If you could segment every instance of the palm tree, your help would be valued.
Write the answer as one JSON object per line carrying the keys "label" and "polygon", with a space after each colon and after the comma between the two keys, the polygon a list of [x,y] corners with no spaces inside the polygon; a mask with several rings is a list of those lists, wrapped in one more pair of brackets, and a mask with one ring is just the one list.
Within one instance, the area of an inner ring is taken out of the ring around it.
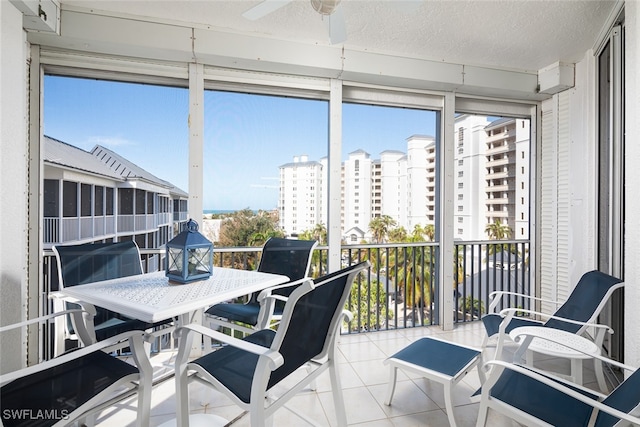
{"label": "palm tree", "polygon": [[384,243],[386,238],[387,234],[391,227],[395,227],[397,223],[391,216],[387,215],[381,215],[383,216],[376,217],[371,220],[369,224],[369,229],[376,243]]}
{"label": "palm tree", "polygon": [[415,242],[420,242],[425,241],[425,230],[420,224],[416,224],[412,232],[411,236],[410,241]]}
{"label": "palm tree", "polygon": [[488,224],[484,231],[488,234],[489,239],[494,240],[502,240],[507,239],[511,236],[512,232],[511,228],[506,224],[502,224],[500,220],[495,220],[494,224]]}
{"label": "palm tree", "polygon": [[[493,224],[488,224],[485,230],[491,240],[503,240],[507,239],[511,237],[512,231],[510,227],[506,224],[502,224],[500,220],[496,220]],[[495,253],[498,249],[510,251],[511,247],[507,244],[502,245],[494,244],[489,244],[488,247],[488,255]]]}
{"label": "palm tree", "polygon": [[327,230],[324,224],[316,224],[316,225],[311,232],[311,235],[314,240],[318,241],[319,244],[323,245],[327,243]]}
{"label": "palm tree", "polygon": [[429,241],[433,242],[435,239],[435,228],[434,224],[428,224],[424,229],[424,231],[427,237],[428,241]]}
{"label": "palm tree", "polygon": [[399,243],[406,242],[408,238],[407,230],[403,227],[398,227],[392,229],[388,231],[388,240],[391,242]]}

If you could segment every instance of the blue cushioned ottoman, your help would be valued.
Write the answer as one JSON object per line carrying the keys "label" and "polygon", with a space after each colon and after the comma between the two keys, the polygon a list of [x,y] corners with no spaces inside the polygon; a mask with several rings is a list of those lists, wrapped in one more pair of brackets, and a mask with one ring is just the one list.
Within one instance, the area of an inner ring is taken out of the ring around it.
{"label": "blue cushioned ottoman", "polygon": [[452,395],[452,388],[457,383],[477,365],[481,362],[481,351],[473,348],[430,337],[426,337],[418,340],[386,359],[384,363],[390,365],[390,379],[387,397],[385,401],[385,405],[390,405],[395,389],[398,369],[414,373],[444,385],[444,395],[447,414],[451,426],[456,426],[453,414]]}

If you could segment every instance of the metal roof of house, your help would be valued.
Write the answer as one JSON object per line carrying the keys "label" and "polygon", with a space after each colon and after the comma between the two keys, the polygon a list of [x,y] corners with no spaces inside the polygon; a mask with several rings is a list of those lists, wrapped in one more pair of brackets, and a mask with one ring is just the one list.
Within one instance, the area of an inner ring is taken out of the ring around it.
{"label": "metal roof of house", "polygon": [[171,194],[187,198],[189,194],[167,181],[159,178],[114,152],[98,144],[89,152],[51,137],[45,136],[44,162],[49,164],[62,166],[88,173],[104,176],[118,181],[137,180],[142,180],[157,186],[167,189]]}
{"label": "metal roof of house", "polygon": [[121,176],[112,171],[109,167],[101,162],[90,153],[82,149],[51,137],[44,135],[44,142],[43,159],[45,163],[61,166],[93,174],[99,175],[120,181],[125,180]]}

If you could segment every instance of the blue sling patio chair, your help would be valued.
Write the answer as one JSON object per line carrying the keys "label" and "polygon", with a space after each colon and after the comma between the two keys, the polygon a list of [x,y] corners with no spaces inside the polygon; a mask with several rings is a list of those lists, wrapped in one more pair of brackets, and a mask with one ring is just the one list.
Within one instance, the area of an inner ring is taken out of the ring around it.
{"label": "blue sling patio chair", "polygon": [[[76,421],[82,421],[126,398],[137,395],[137,426],[145,427],[149,425],[152,380],[153,371],[144,347],[144,331],[130,331],[38,364],[0,375],[0,425],[7,427],[59,427],[71,425]],[[63,316],[76,317],[79,335],[86,335],[82,319],[84,312],[80,309],[70,309],[0,328],[1,333],[14,334],[21,333],[15,330]],[[103,351],[119,343],[131,347],[135,364],[126,362]]]}
{"label": "blue sling patio chair", "polygon": [[[487,346],[490,339],[498,336],[502,325],[505,335],[517,327],[526,326],[537,326],[554,328],[577,334],[582,335],[591,327],[595,330],[593,340],[600,348],[607,332],[612,333],[609,327],[597,323],[598,316],[615,290],[622,288],[625,284],[619,279],[599,271],[594,270],[584,273],[565,302],[561,304],[556,301],[546,301],[542,299],[512,292],[498,291],[490,293],[490,304],[488,313],[481,318],[487,332],[482,347]],[[544,313],[520,307],[508,307],[496,312],[501,304],[505,304],[503,300],[512,301],[520,301],[529,300],[532,304],[536,301],[552,303],[560,307],[552,314]],[[537,321],[536,316],[542,319]]]}
{"label": "blue sling patio chair", "polygon": [[[143,272],[139,250],[137,244],[133,241],[125,241],[110,243],[93,243],[74,245],[57,245],[53,247],[57,262],[58,271],[59,289],[100,281],[142,274]],[[172,319],[152,324],[127,317],[115,312],[80,301],[54,294],[54,299],[59,301],[55,311],[81,306],[87,313],[95,313],[95,317],[86,313],[83,319],[91,339],[87,342],[80,337],[80,344],[87,345],[94,343],[127,331],[136,330],[154,331],[151,336],[157,336],[167,334],[172,331]],[[67,321],[56,323],[56,330],[64,330],[66,334],[56,333],[58,340],[76,338],[75,331],[77,327],[73,317],[67,317]],[[56,344],[56,355],[64,352],[64,345],[59,340]]]}
{"label": "blue sling patio chair", "polygon": [[[624,283],[619,279],[599,271],[595,270],[584,273],[565,302],[551,315],[523,308],[504,308],[499,313],[495,312],[499,304],[505,299],[513,301],[518,299],[522,301],[528,298],[531,302],[544,300],[526,295],[500,291],[492,293],[489,313],[481,318],[487,333],[481,348],[486,349],[489,341],[492,337],[497,337],[496,357],[503,357],[504,344],[510,340],[509,333],[518,327],[533,326],[558,329],[592,339],[598,348],[602,348],[606,334],[614,332],[606,325],[597,323],[599,314],[602,310],[615,290],[623,288]],[[597,379],[601,387],[606,387],[602,364],[597,362],[594,366]],[[527,352],[528,341],[521,344],[520,354]],[[556,301],[545,301],[557,305]],[[533,358],[529,356],[529,361],[533,362]],[[542,318],[538,321],[535,317]]]}
{"label": "blue sling patio chair", "polygon": [[601,363],[607,363],[619,369],[632,373],[609,394],[603,394],[540,371],[535,369],[499,360],[488,361],[483,369],[489,370],[488,378],[481,388],[481,396],[477,427],[485,426],[487,422],[488,410],[491,409],[503,414],[522,424],[531,426],[594,427],[605,427],[635,425],[640,425],[639,411],[640,399],[640,370],[631,367],[601,356],[592,356]]}
{"label": "blue sling patio chair", "polygon": [[[254,427],[266,425],[277,410],[300,391],[311,384],[322,372],[329,371],[337,424],[346,427],[346,416],[339,377],[336,364],[336,342],[345,313],[344,307],[354,280],[359,273],[367,270],[370,265],[368,260],[314,280],[308,279],[291,293],[286,303],[278,330],[264,329],[257,331],[241,340],[203,326],[193,324],[178,328],[180,343],[176,364],[176,390],[178,425],[185,425],[189,417],[188,385],[190,381],[197,381],[218,390],[250,414],[250,425]],[[196,333],[205,334],[228,345],[195,360],[188,361],[192,338]],[[307,374],[301,379],[302,371]],[[302,367],[307,368],[296,373]]]}
{"label": "blue sling patio chair", "polygon": [[280,319],[284,306],[284,300],[309,273],[312,252],[317,245],[316,240],[301,240],[270,237],[264,245],[257,271],[284,275],[289,278],[289,282],[251,295],[246,303],[222,303],[214,305],[205,311],[205,322],[216,325],[242,331],[247,334],[270,326],[272,321]]}

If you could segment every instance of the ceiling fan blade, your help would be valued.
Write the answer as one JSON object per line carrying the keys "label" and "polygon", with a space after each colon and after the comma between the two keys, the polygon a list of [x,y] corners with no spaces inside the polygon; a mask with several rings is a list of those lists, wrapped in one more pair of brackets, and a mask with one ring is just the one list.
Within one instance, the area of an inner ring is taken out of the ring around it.
{"label": "ceiling fan blade", "polygon": [[286,5],[293,0],[263,0],[262,2],[250,9],[249,9],[242,14],[243,17],[249,20],[257,20],[269,14]]}
{"label": "ceiling fan blade", "polygon": [[336,44],[343,43],[347,38],[346,26],[342,6],[339,4],[331,15],[324,17],[324,20],[326,24],[331,44]]}

